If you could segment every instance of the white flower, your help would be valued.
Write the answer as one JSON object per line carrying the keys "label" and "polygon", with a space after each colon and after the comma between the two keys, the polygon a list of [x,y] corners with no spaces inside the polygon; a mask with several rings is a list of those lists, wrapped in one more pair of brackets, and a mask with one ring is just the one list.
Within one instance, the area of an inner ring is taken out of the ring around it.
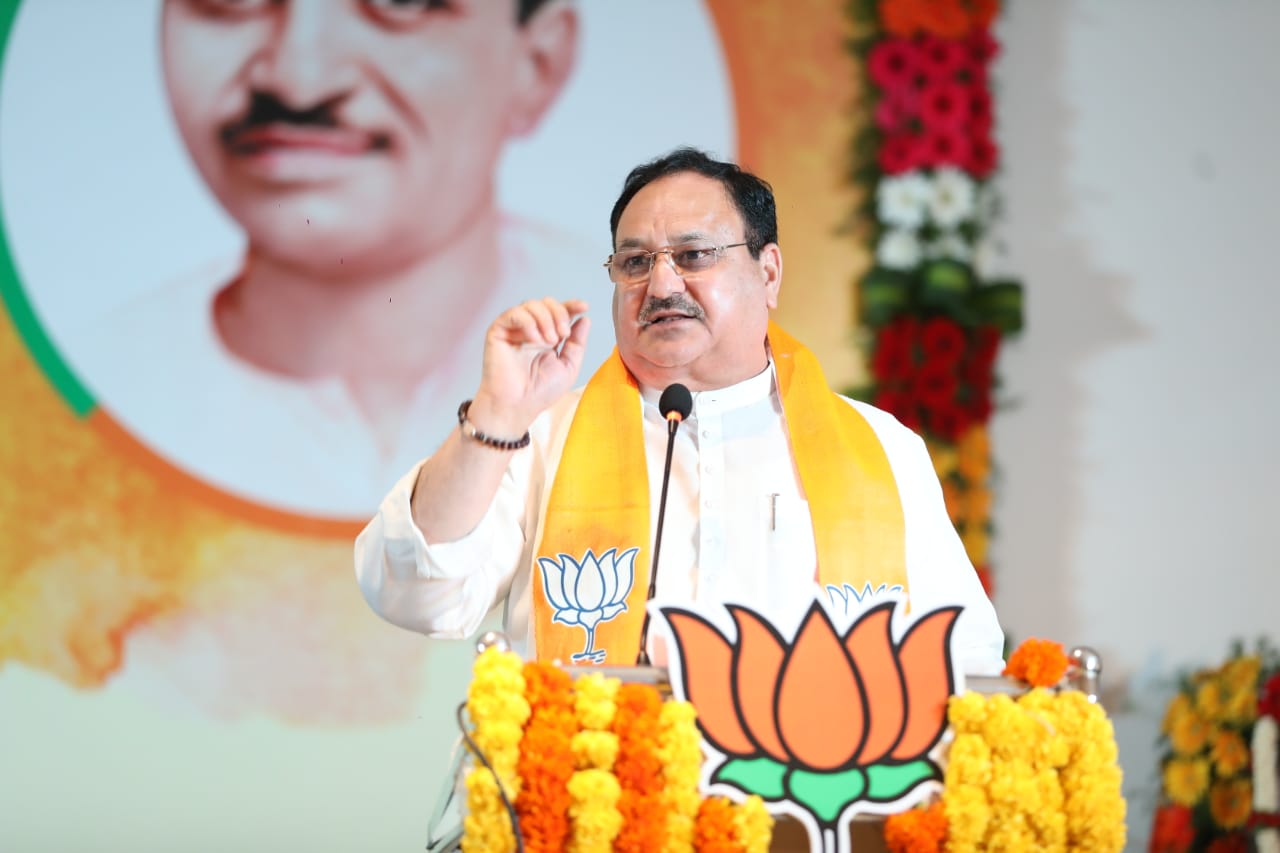
{"label": "white flower", "polygon": [[1276,718],[1262,715],[1255,724],[1251,743],[1253,772],[1254,811],[1272,813],[1280,810],[1280,793],[1277,789],[1277,739],[1279,733]]}
{"label": "white flower", "polygon": [[974,215],[977,221],[984,224],[995,221],[1001,211],[1000,199],[995,190],[994,186],[990,181],[980,185],[976,192]]}
{"label": "white flower", "polygon": [[877,189],[877,210],[879,219],[888,225],[909,228],[919,228],[924,222],[927,208],[932,192],[929,180],[919,172],[911,172],[905,174],[883,178]]}
{"label": "white flower", "polygon": [[909,230],[898,228],[893,228],[885,231],[881,236],[876,252],[877,261],[883,266],[890,269],[912,269],[920,262],[922,254],[920,242],[915,233]]}
{"label": "white flower", "polygon": [[950,231],[941,233],[929,246],[927,252],[929,258],[938,259],[945,259],[968,263],[974,252],[968,243],[958,232]]}
{"label": "white flower", "polygon": [[951,228],[972,217],[975,213],[976,189],[974,182],[968,175],[957,169],[948,167],[937,170],[932,180],[932,191],[929,201],[929,211],[934,222],[941,228]]}

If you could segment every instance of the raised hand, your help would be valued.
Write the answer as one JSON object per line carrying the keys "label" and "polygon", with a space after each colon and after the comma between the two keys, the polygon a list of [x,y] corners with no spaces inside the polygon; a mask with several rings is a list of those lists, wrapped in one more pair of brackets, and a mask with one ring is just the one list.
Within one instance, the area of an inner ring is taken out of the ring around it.
{"label": "raised hand", "polygon": [[588,305],[582,300],[559,301],[549,298],[523,303],[503,312],[486,332],[481,384],[471,409],[470,419],[488,434],[517,437],[523,433],[537,416],[573,386],[582,365],[590,323],[585,315]]}

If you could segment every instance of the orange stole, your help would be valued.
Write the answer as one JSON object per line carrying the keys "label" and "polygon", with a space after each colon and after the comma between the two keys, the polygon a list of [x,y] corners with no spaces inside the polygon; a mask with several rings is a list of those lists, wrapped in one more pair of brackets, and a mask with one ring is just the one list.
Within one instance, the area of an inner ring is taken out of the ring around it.
{"label": "orange stole", "polygon": [[[587,384],[573,418],[548,500],[541,541],[535,551],[532,582],[535,658],[568,662],[587,648],[586,621],[593,621],[590,648],[607,652],[601,663],[631,665],[637,657],[649,579],[649,488],[638,386],[615,350]],[[824,585],[901,585],[906,591],[905,530],[900,498],[887,457],[872,428],[860,414],[831,391],[814,354],[771,322],[768,333],[791,448],[812,517],[820,583]],[[620,559],[618,575],[625,577],[633,564],[632,585],[625,599],[615,593],[612,560]],[[588,551],[605,566],[585,560]]]}

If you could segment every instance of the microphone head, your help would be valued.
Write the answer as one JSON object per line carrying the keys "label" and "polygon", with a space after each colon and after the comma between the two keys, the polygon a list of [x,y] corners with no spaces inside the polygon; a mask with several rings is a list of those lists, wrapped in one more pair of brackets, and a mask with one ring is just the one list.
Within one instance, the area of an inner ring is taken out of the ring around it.
{"label": "microphone head", "polygon": [[665,419],[681,421],[691,413],[693,403],[691,393],[687,387],[679,383],[673,383],[664,390],[659,401],[659,409]]}

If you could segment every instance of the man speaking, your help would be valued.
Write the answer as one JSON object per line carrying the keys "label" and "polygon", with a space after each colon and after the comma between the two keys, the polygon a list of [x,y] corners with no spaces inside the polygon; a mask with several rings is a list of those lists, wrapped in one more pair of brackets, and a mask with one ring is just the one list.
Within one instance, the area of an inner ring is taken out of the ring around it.
{"label": "man speaking", "polygon": [[922,441],[887,413],[832,393],[813,354],[770,321],[784,277],[774,199],[768,184],[751,174],[692,149],[681,149],[631,171],[611,215],[613,250],[606,263],[611,285],[616,351],[581,389],[574,390],[590,328],[586,300],[532,300],[501,313],[487,330],[480,387],[459,409],[459,423],[437,451],[400,480],[356,542],[356,573],[365,598],[385,619],[433,637],[462,638],[474,632],[493,605],[505,600],[505,627],[520,651],[537,658],[635,663],[640,646],[668,428],[658,403],[664,389],[678,382],[692,391],[692,410],[676,436],[656,595],[664,601],[738,602],[784,619],[831,589],[904,590],[914,610],[962,604],[953,642],[964,672],[993,675],[1001,670],[1002,630],[945,511],[938,480]]}

